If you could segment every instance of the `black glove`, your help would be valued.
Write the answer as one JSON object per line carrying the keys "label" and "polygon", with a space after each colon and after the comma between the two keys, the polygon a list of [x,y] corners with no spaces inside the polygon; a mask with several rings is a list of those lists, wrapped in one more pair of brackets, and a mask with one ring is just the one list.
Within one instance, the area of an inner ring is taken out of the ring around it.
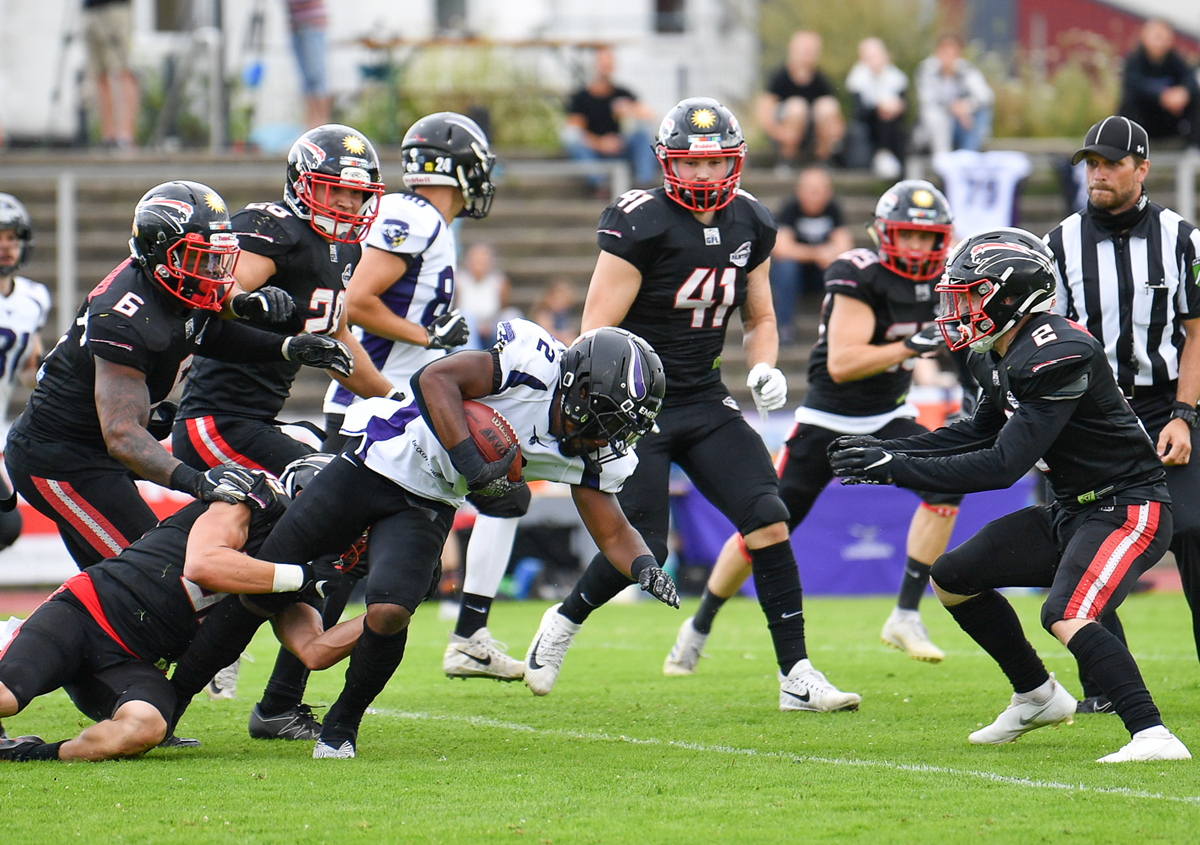
{"label": "black glove", "polygon": [[287,338],[283,341],[282,353],[285,360],[294,361],[306,366],[331,370],[343,377],[349,377],[353,371],[353,357],[349,349],[341,342],[328,336],[303,333],[296,336]]}
{"label": "black glove", "polygon": [[936,322],[925,327],[916,333],[903,340],[905,347],[920,354],[937,351],[945,345],[945,340],[940,328]]}
{"label": "black glove", "polygon": [[174,421],[178,406],[175,402],[164,400],[151,409],[146,427],[147,431],[156,440],[161,441],[171,437]]}
{"label": "black glove", "polygon": [[641,555],[631,563],[631,573],[635,578],[643,591],[647,592],[665,604],[674,608],[679,608],[680,604],[675,585],[671,577],[659,567],[652,555]]}
{"label": "black glove", "polygon": [[843,484],[893,484],[892,463],[895,454],[876,446],[853,447],[836,451],[829,457],[834,476],[844,479]]}
{"label": "black glove", "polygon": [[857,447],[868,447],[879,446],[882,441],[875,437],[870,435],[846,435],[837,438],[831,442],[827,448],[827,456],[831,459],[834,453],[846,449]]}
{"label": "black glove", "polygon": [[264,286],[252,292],[236,294],[230,301],[230,310],[235,317],[245,320],[276,325],[285,324],[292,320],[295,310],[295,303],[291,296],[283,289],[273,286]]}
{"label": "black glove", "polygon": [[200,501],[213,502],[218,501],[236,505],[245,501],[256,480],[254,474],[243,468],[231,465],[223,465],[212,468],[202,473],[181,463],[172,473],[169,484],[170,488],[191,494]]}
{"label": "black glove", "polygon": [[464,477],[471,492],[486,496],[501,496],[519,489],[524,481],[512,482],[506,476],[519,450],[511,448],[499,459],[489,462],[485,460],[472,440],[468,438],[449,450],[448,454],[454,467]]}
{"label": "black glove", "polygon": [[305,572],[305,583],[299,592],[311,591],[321,598],[326,598],[336,590],[340,584],[343,574],[341,570],[337,565],[338,559],[319,558],[311,563],[300,564]]}
{"label": "black glove", "polygon": [[428,349],[448,349],[465,344],[469,337],[469,329],[465,317],[459,311],[454,310],[440,316],[426,329],[428,337]]}

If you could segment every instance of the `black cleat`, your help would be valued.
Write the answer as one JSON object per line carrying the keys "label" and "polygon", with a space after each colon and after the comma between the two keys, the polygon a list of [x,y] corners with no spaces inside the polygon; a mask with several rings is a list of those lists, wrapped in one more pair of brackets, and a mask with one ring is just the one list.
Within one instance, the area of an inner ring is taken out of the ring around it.
{"label": "black cleat", "polygon": [[34,748],[45,744],[44,740],[37,736],[27,735],[14,738],[0,739],[0,760],[9,761],[24,761],[26,753]]}
{"label": "black cleat", "polygon": [[1114,713],[1113,705],[1111,701],[1103,695],[1097,695],[1093,696],[1087,696],[1078,702],[1075,711],[1078,714],[1103,713]]}
{"label": "black cleat", "polygon": [[252,738],[262,739],[315,740],[320,736],[321,724],[316,719],[310,706],[306,704],[300,704],[274,716],[265,716],[260,709],[260,704],[255,704],[249,719],[248,731]]}
{"label": "black cleat", "polygon": [[188,748],[198,748],[201,744],[199,740],[194,738],[183,738],[170,733],[155,747],[165,749]]}

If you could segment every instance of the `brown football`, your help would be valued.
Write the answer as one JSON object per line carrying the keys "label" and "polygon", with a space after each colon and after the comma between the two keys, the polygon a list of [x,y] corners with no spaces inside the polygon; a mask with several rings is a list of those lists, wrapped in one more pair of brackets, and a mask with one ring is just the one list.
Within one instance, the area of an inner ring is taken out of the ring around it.
{"label": "brown football", "polygon": [[502,414],[483,403],[472,400],[465,400],[463,407],[472,439],[482,455],[489,462],[497,460],[507,454],[509,448],[516,448],[518,452],[508,471],[508,479],[513,482],[520,481],[522,476],[522,462],[518,438],[512,426]]}

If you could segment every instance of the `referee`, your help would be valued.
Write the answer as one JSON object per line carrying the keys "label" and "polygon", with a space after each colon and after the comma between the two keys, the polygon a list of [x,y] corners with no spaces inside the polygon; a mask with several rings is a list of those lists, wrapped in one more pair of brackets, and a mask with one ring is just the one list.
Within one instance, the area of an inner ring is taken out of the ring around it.
{"label": "referee", "polygon": [[[1200,231],[1175,212],[1149,200],[1143,184],[1149,169],[1149,140],[1143,127],[1125,117],[1111,116],[1092,126],[1072,162],[1085,161],[1089,201],[1086,208],[1066,219],[1045,238],[1055,256],[1060,276],[1054,311],[1080,323],[1103,344],[1119,385],[1159,451],[1166,469],[1167,483],[1173,503],[1174,532],[1169,548],[1175,555],[1185,596],[1192,611],[1194,636],[1200,653],[1200,459],[1190,463],[1200,390]],[[1084,677],[1084,697],[1079,712],[1106,712],[1111,706]],[[1121,637],[1120,624],[1115,615],[1101,621]]]}

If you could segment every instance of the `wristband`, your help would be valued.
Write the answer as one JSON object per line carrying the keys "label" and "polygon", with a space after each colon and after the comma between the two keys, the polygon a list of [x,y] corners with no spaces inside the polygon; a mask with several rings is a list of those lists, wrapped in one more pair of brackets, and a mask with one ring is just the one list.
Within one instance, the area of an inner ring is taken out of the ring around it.
{"label": "wristband", "polygon": [[486,469],[486,462],[471,438],[469,437],[447,451],[448,455],[454,468],[465,478],[470,481],[479,477]]}
{"label": "wristband", "polygon": [[392,387],[383,397],[387,399],[397,401],[402,401],[405,397],[404,393],[396,387]]}
{"label": "wristband", "polygon": [[646,569],[652,567],[658,567],[657,562],[653,555],[645,554],[637,557],[631,562],[630,566],[631,576],[634,581],[639,580],[640,573]]}
{"label": "wristband", "polygon": [[282,564],[278,563],[273,565],[274,569],[273,581],[271,591],[273,593],[295,592],[303,587],[306,579],[304,567],[296,564]]}
{"label": "wristband", "polygon": [[195,480],[201,473],[188,465],[181,463],[173,470],[168,483],[170,488],[181,492],[192,493]]}
{"label": "wristband", "polygon": [[1195,429],[1198,421],[1198,412],[1196,407],[1180,400],[1173,403],[1171,419],[1182,419],[1188,425],[1189,429]]}

